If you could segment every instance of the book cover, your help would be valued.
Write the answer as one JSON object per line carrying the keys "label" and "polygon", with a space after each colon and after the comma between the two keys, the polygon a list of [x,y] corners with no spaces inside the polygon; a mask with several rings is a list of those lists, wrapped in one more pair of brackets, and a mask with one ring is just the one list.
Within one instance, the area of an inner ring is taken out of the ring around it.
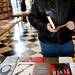
{"label": "book cover", "polygon": [[17,63],[18,57],[16,56],[9,56],[1,63],[0,68],[0,75],[11,75],[13,71],[14,70]]}
{"label": "book cover", "polygon": [[15,63],[2,63],[0,66],[0,75],[11,75],[16,65]]}
{"label": "book cover", "polygon": [[51,68],[50,69],[50,64],[44,63],[36,63],[34,67],[32,75],[52,75]]}
{"label": "book cover", "polygon": [[65,63],[63,64],[51,64],[51,67],[52,75],[72,75],[70,67],[70,65]]}
{"label": "book cover", "polygon": [[72,75],[75,75],[75,63],[70,63],[70,67],[71,69]]}
{"label": "book cover", "polygon": [[44,57],[19,57],[18,61],[16,62],[42,62],[43,64],[44,60],[45,62]]}
{"label": "book cover", "polygon": [[33,70],[34,66],[35,63],[29,62],[20,62],[19,64],[18,62],[12,74],[13,75],[32,75]]}
{"label": "book cover", "polygon": [[43,63],[39,63],[27,62],[21,62],[19,63],[18,63],[15,69],[16,70],[14,70],[12,75],[51,75],[50,64]]}

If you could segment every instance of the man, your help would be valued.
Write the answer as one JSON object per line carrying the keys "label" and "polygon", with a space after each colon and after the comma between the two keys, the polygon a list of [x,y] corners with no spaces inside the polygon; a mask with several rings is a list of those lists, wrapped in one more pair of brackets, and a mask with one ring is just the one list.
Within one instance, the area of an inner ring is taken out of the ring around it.
{"label": "man", "polygon": [[[29,20],[31,24],[32,26],[33,24],[33,27],[37,29],[39,33],[39,37],[38,35],[39,38],[42,50],[42,54],[46,57],[51,57],[66,56],[73,56],[74,46],[73,47],[72,37],[72,33],[75,27],[74,23],[75,17],[75,0],[34,0],[34,2],[32,6],[31,14],[29,16]],[[55,26],[55,29],[53,29],[52,25],[49,21],[47,17],[48,15],[52,20]],[[61,25],[66,25],[63,27],[57,27],[59,26],[63,26]]]}
{"label": "man", "polygon": [[[26,5],[25,0],[22,0],[21,3],[21,11],[25,12],[26,10]],[[26,17],[23,17],[23,22],[25,22],[26,24],[27,20]]]}

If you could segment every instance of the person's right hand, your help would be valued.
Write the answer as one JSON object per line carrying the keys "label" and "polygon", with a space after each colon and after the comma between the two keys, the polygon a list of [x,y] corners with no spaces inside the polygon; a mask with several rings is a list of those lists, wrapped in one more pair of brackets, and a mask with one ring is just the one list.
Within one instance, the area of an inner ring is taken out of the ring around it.
{"label": "person's right hand", "polygon": [[69,21],[66,23],[66,27],[70,30],[74,30],[75,29],[75,25],[73,21]]}
{"label": "person's right hand", "polygon": [[48,31],[53,32],[57,32],[59,29],[58,28],[54,29],[52,28],[50,23],[48,23],[47,26]]}

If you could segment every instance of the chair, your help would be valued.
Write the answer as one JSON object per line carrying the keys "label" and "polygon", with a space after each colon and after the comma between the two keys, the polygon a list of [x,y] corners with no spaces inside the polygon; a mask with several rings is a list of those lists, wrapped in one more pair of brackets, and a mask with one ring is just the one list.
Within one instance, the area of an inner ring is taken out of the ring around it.
{"label": "chair", "polygon": [[[13,11],[11,3],[11,0],[0,0],[0,40],[4,37],[5,37],[8,32],[10,33],[10,31],[16,24],[22,20],[20,17],[24,16],[28,16],[30,14],[26,12],[21,12],[14,15],[13,16]],[[16,17],[16,18],[15,19],[15,17]]]}

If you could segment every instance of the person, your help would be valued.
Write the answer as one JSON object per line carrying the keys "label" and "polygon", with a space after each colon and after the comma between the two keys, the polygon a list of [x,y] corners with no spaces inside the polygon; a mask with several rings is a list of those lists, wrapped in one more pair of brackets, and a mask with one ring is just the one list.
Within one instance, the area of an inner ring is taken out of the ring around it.
{"label": "person", "polygon": [[24,1],[26,2],[26,8],[27,6],[26,11],[30,13],[31,12],[31,8],[32,6],[33,0],[28,0]]}
{"label": "person", "polygon": [[[22,0],[21,3],[21,11],[25,12],[26,10],[26,5],[25,0]],[[26,24],[27,20],[25,16],[23,18],[23,22],[25,22]]]}
{"label": "person", "polygon": [[[40,53],[42,53],[44,57],[57,57],[61,56],[65,57],[63,56],[73,57],[74,53],[74,46],[72,40],[72,34],[75,27],[74,23],[75,19],[75,0],[34,0],[34,2],[31,9],[31,12],[28,17],[29,21],[34,28],[38,30],[38,37],[40,41],[41,49],[42,52]],[[51,23],[47,17],[48,16],[50,17],[52,22],[54,23],[55,27],[55,29],[53,28]],[[58,26],[63,26],[62,28]],[[66,25],[64,26],[63,25]]]}

